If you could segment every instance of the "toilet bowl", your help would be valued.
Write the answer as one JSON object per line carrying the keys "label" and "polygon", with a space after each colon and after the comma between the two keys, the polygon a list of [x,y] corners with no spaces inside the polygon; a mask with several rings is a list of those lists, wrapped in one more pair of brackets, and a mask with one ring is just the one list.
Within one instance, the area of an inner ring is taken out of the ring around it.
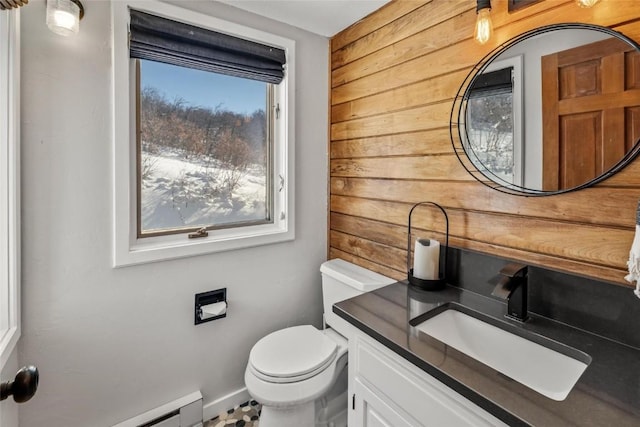
{"label": "toilet bowl", "polygon": [[339,259],[324,262],[321,268],[325,317],[327,328],[320,330],[310,325],[294,326],[270,333],[253,345],[245,373],[245,383],[251,396],[262,404],[260,427],[346,427],[347,411],[347,358],[349,327],[332,313],[327,313],[334,303],[395,282],[394,280]]}

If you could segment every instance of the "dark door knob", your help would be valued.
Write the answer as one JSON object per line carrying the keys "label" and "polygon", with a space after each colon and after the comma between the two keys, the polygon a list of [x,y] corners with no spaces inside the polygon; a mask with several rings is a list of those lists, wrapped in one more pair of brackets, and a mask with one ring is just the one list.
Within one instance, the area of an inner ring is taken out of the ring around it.
{"label": "dark door knob", "polygon": [[21,403],[25,402],[32,398],[36,391],[38,386],[39,374],[37,368],[31,365],[22,368],[17,373],[14,380],[0,384],[0,400],[4,400],[12,394],[14,401]]}

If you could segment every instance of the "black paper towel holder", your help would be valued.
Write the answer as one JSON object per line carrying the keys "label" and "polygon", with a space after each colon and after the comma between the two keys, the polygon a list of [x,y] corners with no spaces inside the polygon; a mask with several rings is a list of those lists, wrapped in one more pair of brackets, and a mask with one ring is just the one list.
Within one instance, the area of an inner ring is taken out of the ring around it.
{"label": "black paper towel holder", "polygon": [[[408,219],[408,225],[407,260],[408,284],[423,290],[432,291],[442,290],[446,285],[447,254],[449,245],[449,225],[448,216],[444,208],[435,202],[427,201],[423,201],[413,205],[409,212]],[[443,213],[445,220],[445,236],[444,259],[444,267],[440,273],[439,271],[439,279],[421,279],[413,276],[413,270],[411,267],[411,223],[413,211],[419,206],[428,204],[436,207]]]}

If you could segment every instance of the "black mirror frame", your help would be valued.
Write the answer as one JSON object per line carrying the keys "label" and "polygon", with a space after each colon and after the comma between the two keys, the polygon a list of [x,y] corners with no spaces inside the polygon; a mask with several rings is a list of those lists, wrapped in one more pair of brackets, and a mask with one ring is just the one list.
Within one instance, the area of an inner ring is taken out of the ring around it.
{"label": "black mirror frame", "polygon": [[536,190],[507,183],[498,177],[494,177],[495,181],[485,173],[479,170],[471,160],[464,147],[460,124],[464,124],[464,115],[466,102],[468,98],[468,89],[472,86],[476,79],[487,67],[493,60],[507,49],[520,42],[541,34],[563,29],[587,29],[601,32],[625,41],[640,51],[640,44],[619,32],[603,26],[583,23],[563,23],[548,25],[534,29],[521,34],[496,47],[481,59],[466,76],[457,93],[453,103],[450,118],[450,136],[455,154],[462,165],[476,180],[484,185],[501,192],[508,194],[528,197],[533,196],[547,196],[571,192],[586,188],[609,178],[627,166],[640,152],[640,140],[636,142],[632,149],[625,154],[623,158],[608,170],[599,176],[581,185],[566,189],[552,191]]}

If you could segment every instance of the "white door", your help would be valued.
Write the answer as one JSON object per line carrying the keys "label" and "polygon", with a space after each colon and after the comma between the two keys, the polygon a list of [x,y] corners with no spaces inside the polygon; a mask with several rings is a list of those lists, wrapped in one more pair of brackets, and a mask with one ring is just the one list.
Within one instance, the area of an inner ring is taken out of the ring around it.
{"label": "white door", "polygon": [[[20,336],[20,307],[19,212],[19,96],[20,92],[19,71],[19,12],[15,9],[10,10],[0,10],[0,377],[2,397],[9,397],[0,402],[0,424],[4,427],[18,427],[18,410],[13,398],[7,394],[17,391],[18,400],[24,400],[23,390],[9,385],[15,378],[17,367],[17,360],[15,349]],[[25,372],[19,378],[24,379]]]}

